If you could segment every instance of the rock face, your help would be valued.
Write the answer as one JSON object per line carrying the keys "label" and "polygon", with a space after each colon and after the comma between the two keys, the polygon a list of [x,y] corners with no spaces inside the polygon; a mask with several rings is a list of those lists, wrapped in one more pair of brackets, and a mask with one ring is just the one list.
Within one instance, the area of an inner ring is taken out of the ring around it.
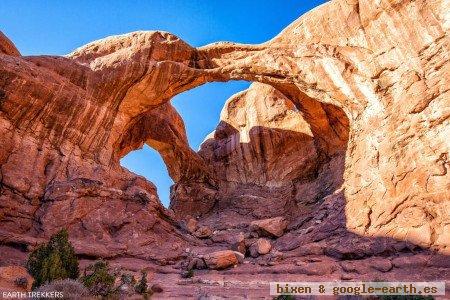
{"label": "rock face", "polygon": [[[127,136],[113,147],[106,142],[110,134],[114,134],[113,123],[116,118],[125,120],[108,107],[113,104],[113,97],[124,97],[120,87],[111,82],[111,86],[100,86],[98,80],[103,75],[97,74],[85,65],[64,57],[24,57],[0,54],[1,84],[0,97],[0,131],[2,135],[2,145],[0,149],[1,181],[0,210],[0,234],[2,243],[21,247],[36,244],[62,227],[67,227],[78,253],[93,257],[114,257],[118,255],[130,255],[156,259],[169,259],[183,252],[186,243],[159,202],[155,188],[152,184],[120,167],[117,156],[136,141]],[[172,135],[167,134],[159,141],[162,146],[168,140],[185,138],[182,124],[177,128],[177,115],[168,103],[159,108],[159,112],[167,115],[166,121],[171,121]],[[139,121],[150,123],[158,118],[158,111],[144,115]],[[171,255],[162,252],[161,240],[171,240]],[[157,127],[144,140],[158,141]],[[112,86],[116,86],[116,92],[108,90]],[[160,37],[160,34],[151,33],[147,35]],[[161,122],[159,130],[167,125]]]}
{"label": "rock face", "polygon": [[[296,107],[291,100],[270,85],[253,83],[249,89],[233,96],[226,103],[221,115],[221,120],[215,131],[208,136],[201,146],[199,155],[209,167],[209,178],[213,178],[214,185],[188,180],[179,180],[173,189],[171,206],[179,215],[208,213],[212,210],[222,212],[229,209],[233,209],[244,215],[252,215],[259,218],[280,215],[295,211],[298,203],[315,202],[318,194],[326,195],[342,185],[342,167],[331,172],[327,170],[331,175],[323,173],[318,177],[318,172],[328,166],[331,159],[343,161],[348,132],[348,120],[343,112],[317,103],[309,112],[317,116],[314,124],[307,122],[303,112]],[[339,141],[339,146],[334,148],[332,155],[324,151],[322,142],[323,136],[314,135],[319,130]],[[324,112],[328,108],[330,119]],[[325,181],[329,188],[323,188]]]}
{"label": "rock face", "polygon": [[[334,151],[345,151],[345,157],[340,161],[331,159],[329,165],[318,171],[318,177],[331,173],[341,178],[344,189],[346,224],[349,231],[368,236],[388,236],[395,239],[404,240],[445,253],[449,252],[449,192],[450,183],[448,170],[449,130],[449,101],[448,24],[443,1],[332,1],[305,15],[272,40],[259,46],[220,44],[199,49],[213,61],[210,72],[218,69],[229,78],[255,80],[271,85],[292,101],[303,114],[317,140],[316,150],[325,161],[333,157]],[[218,201],[211,192],[201,194],[200,205],[190,205],[184,210],[213,209]],[[325,191],[326,185],[320,185],[317,193],[310,187],[316,185],[312,180],[298,189],[319,200],[334,190]],[[184,201],[188,193],[180,187],[180,192],[176,189],[174,199]],[[346,125],[342,112],[348,117],[348,139],[344,138]],[[234,146],[223,146],[212,153],[223,153]],[[342,124],[340,131],[333,130],[339,120]],[[210,207],[204,204],[205,199],[212,199]],[[189,190],[201,191],[189,185]],[[336,172],[342,166],[342,173]],[[239,161],[245,165],[246,159]]]}
{"label": "rock face", "polygon": [[26,292],[30,291],[33,283],[33,278],[29,275],[27,271],[24,267],[16,266],[10,266],[6,267],[0,267],[0,290],[3,292]]}
{"label": "rock face", "polygon": [[14,56],[20,56],[20,53],[12,42],[0,31],[0,54],[2,54]]}
{"label": "rock face", "polygon": [[235,183],[272,187],[283,187],[291,185],[293,181],[303,179],[298,176],[307,176],[315,171],[318,156],[309,124],[304,121],[302,114],[289,99],[271,86],[258,83],[254,83],[249,89],[234,96],[228,100],[222,112],[220,122],[216,130],[206,140],[202,145],[199,153],[212,168],[218,179],[230,184]]}
{"label": "rock face", "polygon": [[[136,32],[92,42],[63,57],[53,56],[23,57],[4,35],[0,35],[0,239],[2,245],[26,251],[62,227],[67,227],[77,252],[87,258],[101,257],[118,259],[132,257],[167,265],[184,259],[186,247],[202,247],[208,244],[189,235],[177,222],[178,218],[199,217],[200,226],[209,226],[208,242],[224,247],[229,233],[244,228],[253,221],[282,216],[289,222],[284,235],[277,234],[273,247],[294,256],[307,256],[316,261],[285,265],[283,271],[314,276],[346,275],[353,269],[363,274],[391,271],[392,263],[384,261],[382,271],[364,269],[357,263],[340,265],[338,261],[351,259],[370,260],[372,256],[391,255],[419,247],[434,250],[443,255],[450,254],[450,200],[449,148],[450,84],[448,3],[444,0],[423,1],[387,0],[333,0],[301,17],[273,39],[260,45],[218,43],[199,48],[192,47],[173,35],[165,32]],[[182,119],[169,102],[173,96],[208,81],[246,80],[255,82],[249,89],[234,96],[226,103],[216,130],[206,139],[198,154],[189,147]],[[172,212],[162,207],[152,184],[120,167],[119,159],[145,143],[159,151],[176,183],[171,192]],[[445,274],[444,258],[428,257],[421,266],[428,266],[433,274]],[[395,274],[409,277],[411,257],[394,259]],[[224,231],[221,241],[215,229]]]}

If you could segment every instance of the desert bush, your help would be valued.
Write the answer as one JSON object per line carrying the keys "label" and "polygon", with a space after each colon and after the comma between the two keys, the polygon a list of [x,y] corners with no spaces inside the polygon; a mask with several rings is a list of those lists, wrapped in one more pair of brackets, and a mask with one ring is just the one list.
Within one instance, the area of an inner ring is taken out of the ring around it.
{"label": "desert bush", "polygon": [[68,278],[75,279],[79,276],[78,260],[74,250],[68,239],[68,234],[67,230],[63,229],[56,234],[52,236],[47,244],[42,244],[29,255],[27,263],[27,269],[30,274],[34,278],[33,289],[42,285],[43,284],[59,279],[64,279]]}
{"label": "desert bush", "polygon": [[49,283],[43,285],[35,290],[38,292],[59,292],[64,296],[58,299],[81,299],[90,296],[88,289],[80,282],[76,280],[70,279],[64,279],[60,280],[56,280]]}
{"label": "desert bush", "polygon": [[111,274],[110,275],[108,263],[102,260],[99,260],[85,269],[84,274],[81,278],[81,282],[87,287],[92,295],[101,296],[111,296],[115,292],[114,288],[115,276]]}
{"label": "desert bush", "polygon": [[148,289],[147,278],[147,273],[144,271],[142,271],[141,274],[141,278],[139,282],[135,287],[135,291],[140,294],[142,294],[146,293]]}
{"label": "desert bush", "polygon": [[134,294],[135,290],[136,280],[133,275],[125,273],[126,274],[121,274],[119,287],[118,285],[117,290],[117,292],[123,296],[125,297]]}

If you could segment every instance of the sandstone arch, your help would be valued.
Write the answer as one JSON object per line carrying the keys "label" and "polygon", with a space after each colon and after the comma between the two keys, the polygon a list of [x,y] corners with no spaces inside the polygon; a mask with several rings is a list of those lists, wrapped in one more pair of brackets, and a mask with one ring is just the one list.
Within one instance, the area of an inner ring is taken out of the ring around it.
{"label": "sandstone arch", "polygon": [[[118,162],[121,152],[144,141],[125,138],[127,134],[144,125],[146,114],[164,105],[176,94],[207,82],[241,79],[269,84],[291,99],[296,99],[299,106],[309,103],[325,110],[333,105],[348,115],[350,129],[345,162],[344,180],[347,226],[349,230],[368,236],[388,236],[447,253],[450,245],[449,200],[450,181],[448,171],[449,102],[448,23],[445,1],[367,1],[334,0],[303,16],[271,41],[257,46],[220,43],[195,49],[171,34],[158,32],[138,32],[91,43],[64,57],[21,57],[12,50],[2,51],[0,69],[1,131],[4,137],[0,154],[4,235],[13,240],[11,232],[23,236],[37,236],[46,229],[36,211],[43,211],[43,202],[56,201],[54,186],[65,182],[82,186],[84,197],[90,197],[89,185],[97,180],[108,183],[107,191],[116,193],[118,188],[135,195],[131,184],[138,179],[120,170]],[[332,151],[330,140],[326,137],[323,148]],[[0,36],[1,43],[11,48],[6,40]],[[23,157],[28,157],[30,162],[23,164]],[[171,231],[171,227],[165,223],[164,230]],[[184,155],[196,158],[188,150]],[[89,178],[89,184],[77,178]]]}
{"label": "sandstone arch", "polygon": [[348,119],[342,111],[331,105],[322,105],[316,101],[304,98],[305,103],[299,105],[299,99],[288,97],[270,85],[254,83],[247,89],[228,98],[222,111],[220,121],[215,131],[208,135],[200,147],[197,156],[203,163],[208,173],[203,172],[208,181],[187,177],[180,180],[176,179],[171,191],[171,207],[179,217],[220,214],[226,221],[228,215],[235,219],[237,214],[242,219],[252,220],[254,218],[273,217],[281,215],[294,219],[305,213],[302,207],[315,203],[324,197],[332,193],[342,185],[343,166],[348,137]]}

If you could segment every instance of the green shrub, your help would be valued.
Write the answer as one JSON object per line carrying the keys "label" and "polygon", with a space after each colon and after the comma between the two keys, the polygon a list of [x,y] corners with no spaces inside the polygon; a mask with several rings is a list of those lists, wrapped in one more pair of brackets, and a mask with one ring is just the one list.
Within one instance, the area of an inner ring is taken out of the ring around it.
{"label": "green shrub", "polygon": [[140,294],[144,294],[146,293],[148,289],[147,280],[147,273],[144,271],[142,271],[141,274],[141,278],[138,284],[136,285],[135,290],[136,292]]}
{"label": "green shrub", "polygon": [[33,289],[42,285],[57,279],[65,279],[67,278],[76,279],[79,275],[78,259],[72,246],[68,240],[68,235],[67,230],[63,229],[51,237],[48,243],[41,245],[30,254],[27,263],[27,270],[34,277]]}
{"label": "green shrub", "polygon": [[115,280],[115,276],[109,273],[109,268],[108,263],[102,260],[100,260],[89,266],[85,269],[84,274],[81,279],[82,283],[87,287],[92,295],[101,296],[110,296],[115,292],[114,287]]}

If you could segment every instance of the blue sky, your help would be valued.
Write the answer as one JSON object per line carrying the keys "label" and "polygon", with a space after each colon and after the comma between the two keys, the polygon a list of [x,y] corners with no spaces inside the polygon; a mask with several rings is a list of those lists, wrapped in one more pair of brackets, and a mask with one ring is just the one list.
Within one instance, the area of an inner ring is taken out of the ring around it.
{"label": "blue sky", "polygon": [[[138,30],[161,30],[168,31],[178,36],[193,46],[199,46],[218,41],[230,41],[244,43],[261,43],[275,36],[284,28],[308,10],[327,1],[321,0],[302,1],[286,0],[275,1],[263,0],[189,0],[105,1],[83,0],[73,1],[63,0],[45,1],[1,0],[0,5],[0,28],[16,45],[23,55],[51,54],[60,55],[68,53],[74,49],[91,41],[112,35],[125,33]],[[225,102],[231,95],[248,87],[248,82],[229,82],[227,83],[211,83],[186,92],[174,98],[172,102],[184,119],[191,147],[197,150],[206,135],[214,129],[218,122],[220,112]],[[122,165],[154,182],[158,188],[158,193],[164,205],[169,204],[169,189],[172,182],[159,155],[147,146],[144,149],[132,152],[121,161]]]}

